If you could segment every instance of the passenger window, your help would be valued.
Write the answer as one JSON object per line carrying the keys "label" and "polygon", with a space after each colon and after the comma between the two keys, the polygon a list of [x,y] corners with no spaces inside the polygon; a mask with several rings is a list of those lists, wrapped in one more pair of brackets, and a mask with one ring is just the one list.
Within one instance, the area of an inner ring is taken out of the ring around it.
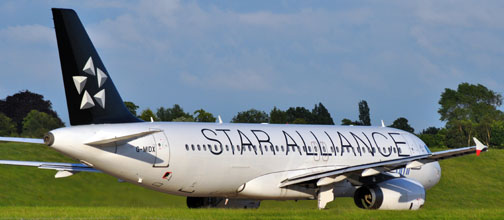
{"label": "passenger window", "polygon": [[188,144],[185,145],[186,151],[190,150],[189,149],[189,148]]}
{"label": "passenger window", "polygon": [[225,145],[226,151],[229,151],[229,146],[227,145]]}
{"label": "passenger window", "polygon": [[199,143],[197,146],[198,151],[202,150],[201,149]]}
{"label": "passenger window", "polygon": [[192,151],[196,150],[195,149],[194,145],[192,143],[191,145]]}
{"label": "passenger window", "polygon": [[203,150],[206,151],[206,145],[201,145],[203,146]]}

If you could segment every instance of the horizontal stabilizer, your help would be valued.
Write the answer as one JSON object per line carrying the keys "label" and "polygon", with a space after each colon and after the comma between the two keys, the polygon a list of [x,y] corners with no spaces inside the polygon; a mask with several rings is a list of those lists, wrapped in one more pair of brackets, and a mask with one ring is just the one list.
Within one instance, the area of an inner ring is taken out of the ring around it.
{"label": "horizontal stabilizer", "polygon": [[0,164],[4,165],[25,166],[37,167],[43,169],[47,169],[60,171],[79,172],[102,172],[86,165],[82,164],[64,163],[52,162],[48,162],[26,161],[22,161],[4,160],[0,160]]}
{"label": "horizontal stabilizer", "polygon": [[11,142],[31,143],[40,144],[44,144],[44,143],[43,139],[26,138],[14,137],[0,137],[0,141]]}
{"label": "horizontal stabilizer", "polygon": [[87,145],[98,146],[103,146],[119,142],[127,142],[132,140],[150,135],[154,133],[160,132],[163,130],[149,130],[151,131],[147,131],[133,134],[117,137],[110,138],[104,139],[99,140],[87,143],[86,142]]}

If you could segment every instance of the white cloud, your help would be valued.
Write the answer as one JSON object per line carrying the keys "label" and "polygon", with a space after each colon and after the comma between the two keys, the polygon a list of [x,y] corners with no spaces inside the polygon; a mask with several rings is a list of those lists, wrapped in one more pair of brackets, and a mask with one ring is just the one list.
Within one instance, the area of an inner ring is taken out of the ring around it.
{"label": "white cloud", "polygon": [[[62,5],[74,6],[84,22],[89,34],[113,75],[123,75],[114,82],[125,81],[122,88],[131,88],[125,92],[133,97],[150,97],[155,87],[160,87],[158,93],[170,95],[182,90],[189,96],[193,93],[233,94],[238,93],[269,94],[277,99],[266,97],[260,100],[246,99],[252,106],[254,102],[264,104],[277,103],[279,99],[312,104],[316,100],[327,100],[326,106],[334,111],[343,112],[355,112],[354,100],[370,97],[377,99],[367,101],[386,105],[388,99],[399,99],[406,105],[417,105],[416,101],[407,101],[429,97],[437,97],[439,91],[443,88],[455,85],[460,81],[482,80],[495,86],[504,81],[502,73],[504,13],[502,2],[457,1],[383,2],[373,5],[338,3],[336,7],[298,7],[290,5],[290,9],[283,11],[265,7],[244,12],[215,4],[179,1],[94,1],[74,2],[61,1]],[[8,44],[0,45],[3,54],[1,63],[14,65],[15,58],[36,48],[37,52],[26,57],[35,67],[12,67],[13,71],[24,71],[26,76],[36,69],[49,69],[56,72],[59,67],[57,58],[52,62],[38,57],[50,52],[56,56],[54,29],[31,21],[26,25],[0,26],[0,39]],[[136,90],[136,84],[151,83],[149,91]],[[17,2],[12,2],[2,9],[26,7]],[[427,101],[429,109],[436,109],[437,100]],[[427,124],[429,119],[412,119],[412,123]],[[10,43],[28,44],[22,50]],[[2,59],[8,54],[15,54],[14,58]],[[50,45],[49,50],[42,45]]]}
{"label": "white cloud", "polygon": [[199,76],[187,73],[183,73],[179,75],[180,80],[185,83],[194,87],[198,87],[208,89],[226,90],[231,89],[238,91],[271,91],[273,87],[269,78],[263,73],[258,73],[253,70],[247,70],[241,69],[231,72],[227,73],[205,74],[203,76]]}
{"label": "white cloud", "polygon": [[504,3],[501,1],[461,1],[456,0],[444,1],[434,1],[417,1],[416,13],[420,19],[429,24],[477,28],[483,27],[492,28],[504,28],[504,15],[502,12],[504,9]]}
{"label": "white cloud", "polygon": [[5,40],[10,41],[21,43],[53,43],[54,41],[55,35],[52,29],[48,27],[37,24],[32,25],[26,25],[12,26],[0,29],[0,38]]}

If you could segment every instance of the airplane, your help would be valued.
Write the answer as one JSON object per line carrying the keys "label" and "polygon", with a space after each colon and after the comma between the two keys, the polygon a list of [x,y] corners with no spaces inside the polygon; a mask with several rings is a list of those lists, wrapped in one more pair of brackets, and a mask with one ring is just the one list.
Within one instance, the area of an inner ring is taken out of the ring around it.
{"label": "airplane", "polygon": [[1,137],[0,141],[26,142],[46,145],[80,163],[65,163],[1,160],[0,164],[37,167],[57,171],[55,178],[69,177],[79,172],[101,172],[133,184],[161,192],[186,197],[188,208],[258,208],[262,200],[317,200],[318,209],[325,209],[326,205],[337,197],[353,197],[356,205],[362,209],[416,210],[424,206],[426,190],[437,184],[441,177],[440,160],[486,151],[487,147],[474,137],[475,146],[433,152],[415,135],[402,130],[381,126],[361,126],[252,124],[224,123],[220,120],[216,123],[167,122],[145,122],[132,115],[125,106],[121,97],[74,9],[52,9],[70,123],[71,126],[52,130],[41,139]]}

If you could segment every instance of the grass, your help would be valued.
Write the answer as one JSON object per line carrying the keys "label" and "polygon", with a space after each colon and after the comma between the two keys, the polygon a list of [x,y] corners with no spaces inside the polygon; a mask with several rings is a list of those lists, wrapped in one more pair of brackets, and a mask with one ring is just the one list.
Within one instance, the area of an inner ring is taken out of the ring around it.
{"label": "grass", "polygon": [[[185,198],[152,191],[127,183],[120,183],[114,178],[104,174],[88,173],[80,173],[70,177],[61,179],[54,179],[55,171],[37,169],[28,167],[0,166],[0,219],[52,218],[79,219],[240,219],[330,219],[338,218],[347,219],[504,219],[504,175],[500,174],[504,164],[504,150],[492,150],[479,157],[473,155],[441,161],[442,171],[442,178],[439,184],[428,191],[425,207],[418,211],[370,211],[356,208],[351,198],[338,198],[329,205],[329,209],[321,211],[316,209],[316,201],[263,201],[259,210],[238,210],[212,209],[190,210],[185,207]],[[0,159],[63,162],[73,162],[47,147],[40,145],[9,143],[0,143]]]}

